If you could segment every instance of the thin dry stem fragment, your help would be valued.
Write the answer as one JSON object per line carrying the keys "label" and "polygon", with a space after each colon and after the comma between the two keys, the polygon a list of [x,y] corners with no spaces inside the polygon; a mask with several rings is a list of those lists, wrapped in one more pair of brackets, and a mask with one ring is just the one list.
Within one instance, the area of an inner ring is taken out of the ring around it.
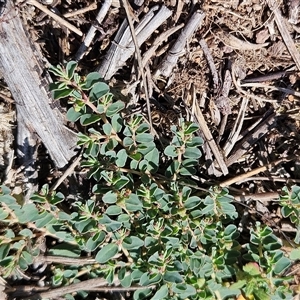
{"label": "thin dry stem fragment", "polygon": [[68,22],[51,11],[46,7],[40,3],[35,0],[27,0],[26,2],[29,4],[33,5],[51,17],[56,21],[62,25],[66,27],[75,33],[81,36],[84,34],[77,28],[73,25]]}

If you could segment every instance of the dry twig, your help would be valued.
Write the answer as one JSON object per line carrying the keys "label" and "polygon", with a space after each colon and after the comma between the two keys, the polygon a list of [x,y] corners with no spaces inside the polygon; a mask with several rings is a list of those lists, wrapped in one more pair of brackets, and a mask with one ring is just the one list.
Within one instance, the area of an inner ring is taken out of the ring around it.
{"label": "dry twig", "polygon": [[160,66],[155,73],[154,77],[158,78],[161,74],[166,77],[169,77],[179,58],[181,56],[185,54],[185,48],[188,41],[201,24],[205,16],[205,13],[201,11],[196,11],[192,16],[180,34],[178,38],[163,60]]}
{"label": "dry twig", "polygon": [[196,113],[195,115],[197,120],[204,135],[206,141],[209,145],[216,159],[223,174],[226,175],[228,174],[228,170],[221,153],[220,152],[216,143],[209,129],[202,113],[201,110],[197,104],[196,107]]}
{"label": "dry twig", "polygon": [[220,184],[221,187],[226,187],[243,180],[249,177],[253,176],[257,174],[265,171],[272,168],[281,163],[293,160],[296,158],[293,154],[292,156],[286,157],[281,158],[264,166],[257,168],[248,172],[244,174],[239,175],[235,177],[225,181]]}
{"label": "dry twig", "polygon": [[33,5],[51,17],[56,21],[62,25],[66,27],[75,33],[81,36],[84,34],[77,28],[73,25],[68,22],[51,11],[46,7],[40,3],[35,0],[26,0],[27,3]]}
{"label": "dry twig", "polygon": [[[93,40],[97,30],[97,28],[93,25],[92,24],[88,32],[88,33],[85,38],[84,42],[82,43],[75,56],[75,58],[77,61],[81,59]],[[109,8],[111,7],[112,1],[113,0],[105,0],[96,18],[96,22],[97,20],[98,24],[101,24],[103,20],[108,12]]]}
{"label": "dry twig", "polygon": [[295,63],[299,71],[300,69],[300,54],[295,45],[293,41],[285,24],[285,20],[282,16],[280,10],[278,6],[278,2],[273,0],[267,0],[268,5],[272,12],[273,12],[275,21],[283,40]]}

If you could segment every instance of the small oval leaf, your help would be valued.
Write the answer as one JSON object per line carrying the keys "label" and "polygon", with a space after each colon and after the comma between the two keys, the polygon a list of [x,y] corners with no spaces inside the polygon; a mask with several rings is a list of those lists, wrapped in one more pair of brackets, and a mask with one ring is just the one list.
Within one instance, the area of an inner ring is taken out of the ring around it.
{"label": "small oval leaf", "polygon": [[96,261],[100,263],[104,263],[108,261],[118,253],[118,246],[115,244],[107,244],[109,245],[105,245],[97,254],[95,258]]}

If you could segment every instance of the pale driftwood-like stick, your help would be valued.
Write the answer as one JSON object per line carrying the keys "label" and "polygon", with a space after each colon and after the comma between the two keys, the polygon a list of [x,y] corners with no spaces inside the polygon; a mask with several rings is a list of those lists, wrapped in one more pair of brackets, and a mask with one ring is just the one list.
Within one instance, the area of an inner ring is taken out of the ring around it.
{"label": "pale driftwood-like stick", "polygon": [[196,111],[195,115],[197,120],[204,135],[206,141],[209,145],[216,159],[223,174],[226,175],[228,174],[228,170],[223,158],[211,133],[207,125],[201,110],[197,104],[196,107]]}
{"label": "pale driftwood-like stick", "polygon": [[[88,265],[98,263],[94,258],[76,258],[60,256],[44,255],[38,255],[34,260],[34,264],[45,264],[43,263],[49,264],[53,264],[53,263],[66,265],[79,266]],[[109,266],[105,265],[102,265],[98,267],[101,268],[106,268]]]}
{"label": "pale driftwood-like stick", "polygon": [[160,66],[155,73],[156,78],[162,75],[166,77],[169,77],[179,58],[181,56],[185,54],[185,48],[189,39],[191,38],[194,33],[200,26],[205,16],[205,13],[201,11],[196,11],[192,16],[180,34],[177,40],[170,50],[169,50],[167,54],[163,60]]}
{"label": "pale driftwood-like stick", "polygon": [[290,52],[291,56],[295,63],[299,71],[300,69],[300,54],[293,41],[287,28],[285,24],[285,20],[282,16],[280,11],[278,2],[273,0],[267,0],[268,5],[271,11],[273,12],[275,21],[283,40],[286,46],[288,51]]}
{"label": "pale driftwood-like stick", "polygon": [[77,28],[73,25],[68,22],[51,11],[46,7],[40,3],[35,0],[26,0],[26,3],[33,5],[51,17],[56,21],[62,25],[66,27],[75,33],[81,36],[84,34]]}
{"label": "pale driftwood-like stick", "polygon": [[269,44],[270,43],[257,44],[251,43],[247,41],[244,41],[239,39],[233,35],[232,34],[222,31],[217,34],[218,37],[225,45],[230,47],[234,49],[245,50],[257,50],[268,46]]}
{"label": "pale driftwood-like stick", "polygon": [[255,175],[270,169],[274,167],[283,162],[291,161],[292,160],[296,158],[293,154],[292,156],[286,157],[281,158],[264,166],[257,168],[246,173],[242,174],[230,179],[220,183],[220,187],[226,187],[236,183],[243,180],[247,178]]}
{"label": "pale driftwood-like stick", "polygon": [[[125,65],[127,60],[134,54],[135,49],[133,41],[131,35],[127,20],[124,20],[108,52],[100,66],[97,69],[97,70],[105,80],[109,80],[116,72],[117,70]],[[135,30],[137,37],[137,41],[139,46],[144,43],[147,38],[168,18],[171,16],[172,12],[168,8],[163,5],[159,10],[159,5],[151,8],[147,14],[141,19],[140,23],[136,26]],[[155,14],[158,9],[159,11]]]}
{"label": "pale driftwood-like stick", "polygon": [[155,39],[151,47],[144,53],[142,61],[143,63],[144,68],[145,66],[149,60],[155,53],[155,52],[159,46],[162,42],[167,40],[169,36],[170,36],[174,33],[180,29],[184,26],[184,24],[180,24],[180,25],[173,27],[162,33]]}
{"label": "pale driftwood-like stick", "polygon": [[73,17],[77,15],[87,13],[85,12],[91,11],[97,9],[97,3],[93,3],[91,4],[86,7],[84,7],[80,9],[70,12],[63,14],[64,17],[67,18]]}
{"label": "pale driftwood-like stick", "polygon": [[[97,30],[97,28],[93,25],[92,24],[88,32],[88,33],[85,38],[84,42],[82,43],[75,56],[75,60],[77,60],[77,61],[81,59],[93,40]],[[97,20],[98,24],[101,24],[103,20],[107,14],[112,3],[112,0],[105,0],[96,18],[96,22]]]}
{"label": "pale driftwood-like stick", "polygon": [[[28,132],[36,132],[39,137],[47,149],[56,166],[60,168],[65,166],[74,155],[74,149],[77,139],[76,134],[69,130],[64,125],[64,116],[59,112],[57,108],[53,109],[49,106],[54,103],[48,92],[48,86],[51,81],[50,77],[47,73],[38,52],[26,34],[19,16],[14,9],[12,0],[7,2],[7,8],[6,13],[0,17],[0,67],[6,82],[14,98],[16,104],[18,125],[26,126]],[[20,151],[25,150],[24,146],[28,144],[28,140],[23,136],[22,141],[18,141]],[[1,18],[8,18],[9,22],[2,21]]]}
{"label": "pale driftwood-like stick", "polygon": [[235,201],[242,202],[254,200],[255,201],[266,202],[279,199],[279,194],[275,192],[267,192],[265,193],[258,193],[252,194],[238,195],[234,196]]}
{"label": "pale driftwood-like stick", "polygon": [[237,144],[235,148],[236,149],[232,155],[226,160],[226,165],[229,166],[238,161],[244,154],[248,152],[252,145],[255,143],[273,128],[275,127],[276,123],[275,113],[273,113],[267,117],[256,127]]}

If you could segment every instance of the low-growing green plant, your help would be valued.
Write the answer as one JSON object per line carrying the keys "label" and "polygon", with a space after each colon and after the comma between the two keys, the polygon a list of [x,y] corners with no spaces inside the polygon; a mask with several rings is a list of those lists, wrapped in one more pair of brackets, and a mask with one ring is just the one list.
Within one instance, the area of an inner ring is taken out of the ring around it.
{"label": "low-growing green plant", "polygon": [[290,221],[295,224],[296,230],[297,228],[297,233],[294,241],[298,244],[300,243],[300,187],[293,185],[289,191],[288,187],[284,187],[280,196],[280,205],[282,206],[281,211],[283,217],[288,218],[289,216]]}
{"label": "low-growing green plant", "polygon": [[60,78],[50,86],[56,99],[67,97],[72,106],[66,114],[70,121],[78,121],[87,129],[78,134],[78,145],[84,149],[81,166],[87,169],[92,188],[92,196],[88,199],[79,198],[68,207],[62,205],[66,200],[63,194],[51,190],[45,184],[40,192],[31,197],[32,203],[18,203],[6,187],[1,186],[0,203],[0,220],[3,225],[0,240],[0,270],[3,277],[15,276],[20,277],[40,253],[39,237],[52,237],[58,242],[48,248],[48,254],[77,258],[90,254],[95,259],[95,263],[78,266],[58,265],[47,276],[53,287],[70,284],[88,278],[105,277],[108,286],[118,282],[122,287],[135,289],[132,299],[236,299],[239,295],[247,299],[274,299],[279,295],[291,295],[280,276],[290,266],[290,260],[283,255],[280,242],[269,227],[256,223],[250,233],[250,241],[245,245],[239,245],[239,231],[235,225],[238,215],[228,190],[211,187],[206,193],[200,192],[192,176],[197,172],[203,139],[196,135],[198,128],[196,124],[180,120],[178,125],[170,127],[173,135],[168,147],[160,149],[142,115],[123,116],[124,102],[114,101],[108,87],[101,79],[98,73],[90,73],[84,79],[75,72],[76,62],[70,62],[64,67],[52,67],[50,71]]}

